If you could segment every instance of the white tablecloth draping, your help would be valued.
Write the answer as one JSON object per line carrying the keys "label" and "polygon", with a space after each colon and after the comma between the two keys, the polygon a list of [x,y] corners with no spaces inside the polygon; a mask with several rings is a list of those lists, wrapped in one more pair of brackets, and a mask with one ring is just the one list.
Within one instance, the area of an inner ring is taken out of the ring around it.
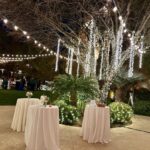
{"label": "white tablecloth draping", "polygon": [[98,143],[96,142],[104,143],[108,143],[110,140],[110,116],[109,107],[99,107],[92,105],[87,105],[84,112],[84,116],[82,124],[81,136],[83,136],[83,140],[89,141],[87,142],[89,143]]}
{"label": "white tablecloth draping", "polygon": [[17,101],[14,114],[13,119],[11,126],[12,129],[17,131],[18,132],[23,131],[24,133],[26,123],[27,111],[29,106],[32,105],[40,104],[40,103],[39,99],[35,98],[19,98]]}
{"label": "white tablecloth draping", "polygon": [[59,147],[59,110],[57,106],[50,106],[52,107],[47,106],[45,107],[41,105],[42,106],[30,106],[28,110],[27,117],[27,122],[25,130],[25,138],[26,150],[60,150]]}

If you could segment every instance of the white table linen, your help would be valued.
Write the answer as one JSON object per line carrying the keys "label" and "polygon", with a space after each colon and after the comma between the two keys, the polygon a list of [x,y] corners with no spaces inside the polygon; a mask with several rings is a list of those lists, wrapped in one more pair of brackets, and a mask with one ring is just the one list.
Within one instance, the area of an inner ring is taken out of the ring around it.
{"label": "white table linen", "polygon": [[104,143],[108,143],[110,140],[110,116],[109,107],[99,107],[92,105],[87,105],[84,112],[84,116],[82,124],[81,136],[83,136],[83,140],[89,141],[87,142],[89,143],[98,143],[96,142]]}
{"label": "white table linen", "polygon": [[41,105],[42,106],[30,106],[28,110],[27,117],[27,122],[25,130],[25,138],[26,150],[60,150],[59,147],[59,110],[57,106],[53,106],[49,107],[50,106],[45,107]]}
{"label": "white table linen", "polygon": [[24,133],[26,123],[27,111],[29,106],[32,105],[40,104],[40,103],[39,99],[35,98],[19,98],[17,101],[14,114],[11,126],[12,129],[18,132],[19,132],[23,131]]}

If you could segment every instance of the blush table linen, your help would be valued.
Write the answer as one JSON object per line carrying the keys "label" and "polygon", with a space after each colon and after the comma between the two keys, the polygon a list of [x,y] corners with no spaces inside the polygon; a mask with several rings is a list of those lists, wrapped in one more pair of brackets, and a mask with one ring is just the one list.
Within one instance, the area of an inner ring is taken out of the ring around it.
{"label": "blush table linen", "polygon": [[40,105],[42,106],[30,106],[28,110],[27,117],[27,122],[25,130],[25,138],[26,150],[60,150],[59,147],[59,110],[57,106],[50,106],[52,107],[46,106],[47,107]]}
{"label": "blush table linen", "polygon": [[89,143],[98,143],[96,142],[104,143],[108,143],[110,140],[110,116],[109,107],[99,107],[92,105],[87,105],[84,112],[84,116],[82,124],[81,136],[83,136],[83,140],[89,141],[87,142]]}
{"label": "blush table linen", "polygon": [[25,128],[27,115],[27,111],[29,106],[32,105],[40,104],[40,100],[36,98],[19,98],[17,101],[14,114],[12,122],[11,127],[14,131],[20,132],[24,132]]}

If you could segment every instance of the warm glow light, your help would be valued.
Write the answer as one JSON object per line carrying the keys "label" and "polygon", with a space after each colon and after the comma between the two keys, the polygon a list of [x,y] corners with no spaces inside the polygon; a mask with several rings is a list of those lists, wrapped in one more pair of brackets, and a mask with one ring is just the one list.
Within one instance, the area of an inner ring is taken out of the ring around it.
{"label": "warm glow light", "polygon": [[127,31],[127,29],[124,29],[124,33],[128,32]]}
{"label": "warm glow light", "polygon": [[119,20],[121,21],[122,20],[122,16],[119,16]]}
{"label": "warm glow light", "polygon": [[14,28],[16,31],[20,28],[19,27],[15,25]]}
{"label": "warm glow light", "polygon": [[[49,52],[50,50],[50,54],[43,55],[39,55],[40,56],[50,56],[52,53],[52,55],[56,55],[56,53],[52,51],[51,52],[50,49],[45,46],[37,41],[38,40],[33,40],[35,38],[30,37],[27,31],[23,30],[19,27],[10,21],[10,23],[15,31],[19,31],[17,30],[21,31],[23,35],[26,35],[24,36],[28,39],[30,39],[34,41],[35,45],[36,43],[38,47],[41,47],[48,52]],[[9,59],[14,59],[12,58],[13,56],[18,58],[21,57],[20,60],[23,60],[22,57],[27,57],[25,58],[31,59],[37,57],[38,55],[36,55],[36,56],[31,58],[26,55],[11,55],[11,58]],[[5,23],[5,24],[9,23],[8,19],[4,18],[6,19],[3,19],[3,23]],[[117,7],[114,7],[113,10],[114,12],[117,11]],[[8,57],[10,56],[6,54],[3,54],[4,57],[6,55]],[[104,9],[107,9],[105,6]],[[60,57],[63,58],[63,56]],[[67,58],[66,59],[67,61]]]}
{"label": "warm glow light", "polygon": [[27,39],[30,39],[30,36],[27,36]]}
{"label": "warm glow light", "polygon": [[7,21],[9,20],[5,19],[2,21],[6,24],[9,22]]}
{"label": "warm glow light", "polygon": [[41,43],[40,44],[39,42],[38,47],[41,47]]}
{"label": "warm glow light", "polygon": [[128,37],[131,37],[131,34],[129,32]]}
{"label": "warm glow light", "polygon": [[24,33],[22,34],[27,35],[27,32],[25,31],[22,32]]}
{"label": "warm glow light", "polygon": [[125,25],[127,24],[123,23],[123,27],[127,26]]}
{"label": "warm glow light", "polygon": [[114,7],[113,10],[113,12],[116,12],[117,11],[117,7]]}
{"label": "warm glow light", "polygon": [[34,42],[36,45],[38,43],[36,39]]}

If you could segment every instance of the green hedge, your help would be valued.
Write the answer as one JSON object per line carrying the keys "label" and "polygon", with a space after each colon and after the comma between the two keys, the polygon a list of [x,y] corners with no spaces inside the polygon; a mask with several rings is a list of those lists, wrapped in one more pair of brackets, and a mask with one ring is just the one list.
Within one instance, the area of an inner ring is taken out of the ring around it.
{"label": "green hedge", "polygon": [[147,101],[140,100],[136,100],[135,102],[134,109],[134,113],[137,114],[141,115],[150,116],[150,101],[145,100]]}
{"label": "green hedge", "polygon": [[[25,98],[26,96],[26,92],[28,91],[24,91],[10,90],[0,90],[0,105],[16,105],[16,102],[18,98]],[[31,97],[36,98],[40,98],[41,95],[44,94],[49,96],[50,92],[46,91],[34,91],[33,94],[33,96]]]}

